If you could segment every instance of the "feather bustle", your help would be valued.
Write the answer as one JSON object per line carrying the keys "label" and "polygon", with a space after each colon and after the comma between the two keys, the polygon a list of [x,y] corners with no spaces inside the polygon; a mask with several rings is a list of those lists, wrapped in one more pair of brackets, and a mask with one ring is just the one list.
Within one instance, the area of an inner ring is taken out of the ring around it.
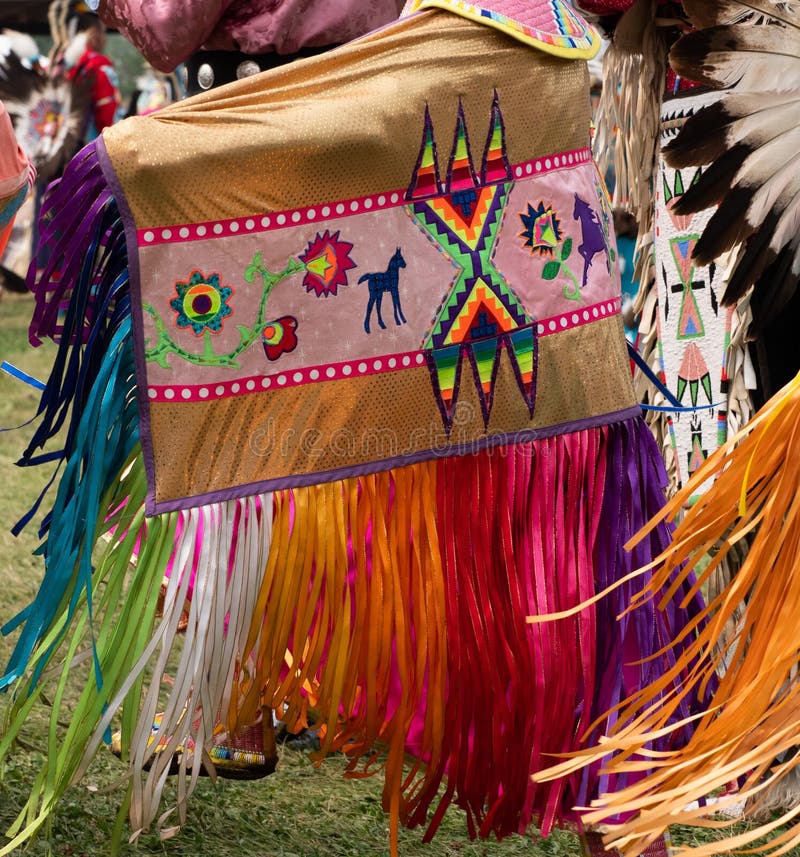
{"label": "feather bustle", "polygon": [[670,62],[677,73],[714,88],[739,87],[743,90],[770,92],[794,91],[800,78],[800,30],[775,26],[753,26],[742,24],[735,24],[709,28],[686,34],[671,49]]}
{"label": "feather bustle", "polygon": [[718,205],[692,255],[701,265],[740,245],[745,248],[730,273],[723,302],[731,306],[755,286],[751,335],[756,336],[783,308],[795,292],[800,266],[797,235],[800,182],[796,164],[800,148],[800,6],[775,0],[688,0],[685,7],[694,25],[705,29],[684,36],[672,49],[671,60],[678,73],[715,87],[727,87],[717,105],[702,109],[686,123],[676,139],[664,151],[668,162],[675,167],[708,164],[698,182],[675,203],[675,212],[687,214]]}
{"label": "feather bustle", "polygon": [[706,28],[718,25],[739,22],[749,22],[754,18],[781,21],[787,24],[800,27],[800,14],[784,4],[779,5],[773,0],[683,0],[682,5],[692,21],[693,25],[698,28]]}

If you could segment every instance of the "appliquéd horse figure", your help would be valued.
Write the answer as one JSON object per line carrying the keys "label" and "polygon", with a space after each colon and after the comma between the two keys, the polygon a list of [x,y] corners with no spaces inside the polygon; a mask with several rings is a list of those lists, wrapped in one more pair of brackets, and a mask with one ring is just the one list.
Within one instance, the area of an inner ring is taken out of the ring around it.
{"label": "appliqu\u00e9d horse figure", "polygon": [[602,226],[596,213],[588,203],[575,194],[575,202],[573,217],[580,222],[582,231],[582,242],[577,250],[584,260],[584,267],[582,281],[582,287],[586,286],[589,270],[595,255],[601,252],[605,252],[607,269],[610,274],[610,263],[607,240]]}
{"label": "appliqu\u00e9d horse figure", "polygon": [[383,295],[388,292],[392,299],[394,316],[396,324],[407,323],[402,310],[399,293],[399,269],[407,267],[399,246],[389,262],[386,271],[365,274],[359,278],[358,283],[367,280],[369,292],[369,298],[364,325],[365,332],[370,334],[370,320],[373,308],[375,307],[379,326],[383,329],[387,328],[381,316],[381,304]]}

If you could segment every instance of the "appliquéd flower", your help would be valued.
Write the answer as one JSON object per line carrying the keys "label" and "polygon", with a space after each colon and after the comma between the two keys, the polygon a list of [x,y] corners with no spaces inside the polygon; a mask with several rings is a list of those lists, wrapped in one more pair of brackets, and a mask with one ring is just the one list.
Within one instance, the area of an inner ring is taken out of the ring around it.
{"label": "appliqu\u00e9d flower", "polygon": [[193,271],[188,282],[175,282],[177,296],[170,301],[170,305],[177,315],[175,322],[178,328],[190,327],[195,335],[200,336],[207,330],[217,334],[222,330],[224,318],[232,314],[228,301],[234,290],[230,287],[221,285],[219,273],[213,273],[208,276],[199,271]]}
{"label": "appliqu\u00e9d flower", "polygon": [[337,294],[338,286],[347,286],[347,271],[356,267],[349,254],[353,247],[351,243],[339,239],[340,231],[332,233],[326,230],[323,234],[318,233],[299,257],[307,271],[302,282],[308,292],[315,292],[318,297]]}
{"label": "appliqu\u00e9d flower", "polygon": [[283,316],[267,324],[262,333],[262,342],[266,356],[270,361],[274,361],[284,354],[292,351],[296,348],[298,341],[296,334],[298,323],[296,318],[292,316]]}
{"label": "appliqu\u00e9d flower", "polygon": [[525,239],[524,245],[540,255],[547,255],[553,257],[561,239],[560,222],[552,208],[541,201],[535,209],[529,202],[527,213],[519,213],[525,230],[519,235]]}

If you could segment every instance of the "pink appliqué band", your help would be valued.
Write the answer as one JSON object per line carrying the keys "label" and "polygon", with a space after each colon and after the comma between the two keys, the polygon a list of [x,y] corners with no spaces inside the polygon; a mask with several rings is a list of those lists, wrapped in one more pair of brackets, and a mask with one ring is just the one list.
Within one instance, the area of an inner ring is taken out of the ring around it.
{"label": "pink appliqu\u00e9 band", "polygon": [[[148,397],[151,402],[201,402],[313,383],[378,374],[426,366],[423,351],[414,351],[345,361],[326,365],[298,368],[268,375],[261,375],[210,384],[192,385],[148,385]],[[621,298],[614,298],[558,315],[542,319],[537,322],[537,335],[544,336],[559,333],[614,316],[621,311]]]}

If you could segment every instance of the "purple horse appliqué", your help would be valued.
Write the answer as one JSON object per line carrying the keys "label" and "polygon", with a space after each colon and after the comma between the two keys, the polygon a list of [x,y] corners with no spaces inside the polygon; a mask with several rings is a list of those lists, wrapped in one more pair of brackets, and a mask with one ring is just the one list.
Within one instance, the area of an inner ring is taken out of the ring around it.
{"label": "purple horse appliqu\u00e9", "polygon": [[586,286],[588,275],[594,256],[601,252],[605,253],[607,269],[610,274],[610,263],[607,240],[601,224],[596,213],[588,203],[575,194],[575,204],[573,214],[573,218],[580,221],[582,232],[582,242],[578,248],[578,252],[584,258],[584,266],[582,282],[582,287]]}

